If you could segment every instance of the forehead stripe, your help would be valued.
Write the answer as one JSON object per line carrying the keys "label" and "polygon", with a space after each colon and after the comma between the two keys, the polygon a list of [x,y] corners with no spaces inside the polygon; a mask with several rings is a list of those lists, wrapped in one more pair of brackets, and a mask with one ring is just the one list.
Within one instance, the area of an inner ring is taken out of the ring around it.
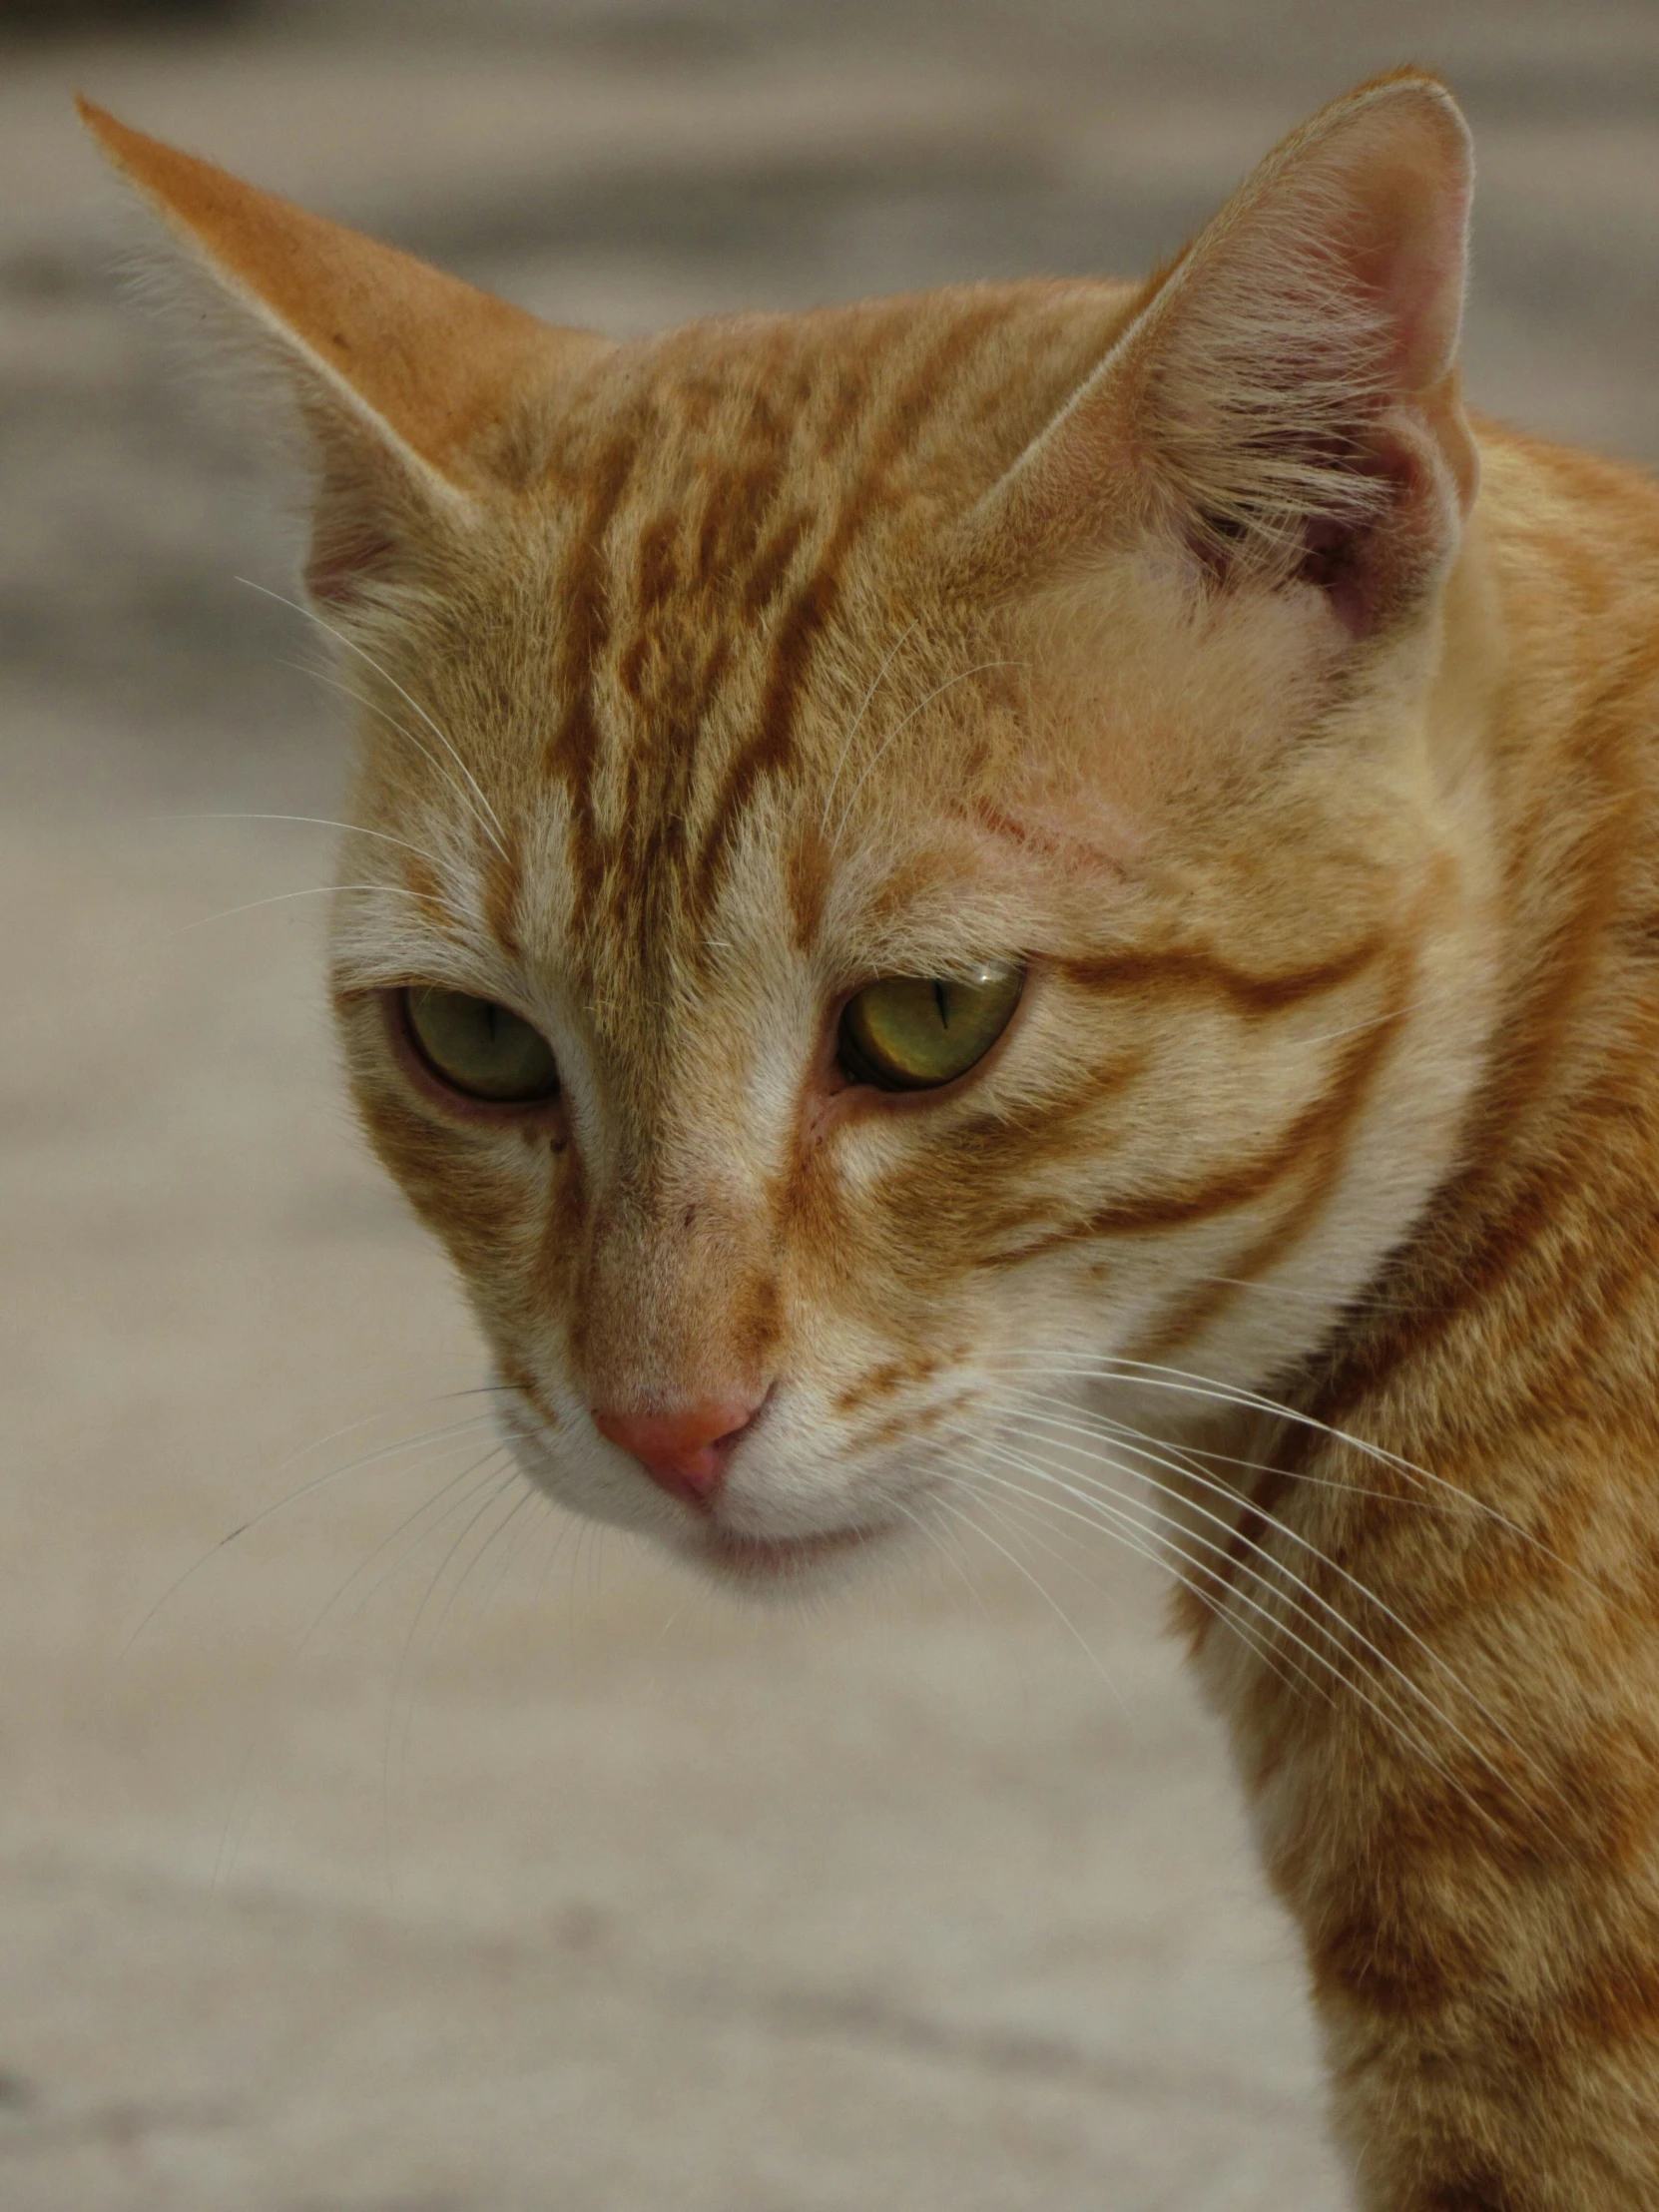
{"label": "forehead stripe", "polygon": [[572,808],[569,846],[573,874],[572,903],[578,921],[589,909],[599,890],[604,866],[592,790],[602,748],[592,697],[597,663],[611,632],[602,556],[604,539],[628,484],[639,446],[638,433],[630,429],[615,437],[605,449],[591,483],[586,512],[563,593],[560,682],[566,703],[563,716],[544,757],[549,780],[564,784]]}
{"label": "forehead stripe", "polygon": [[856,488],[843,504],[817,565],[797,594],[780,625],[755,733],[732,764],[712,812],[692,889],[692,912],[701,922],[714,908],[736,828],[763,780],[784,771],[793,757],[795,713],[816,646],[835,610],[844,562],[863,524],[882,505],[896,466],[936,406],[946,381],[989,332],[1007,320],[1012,308],[1005,302],[988,302],[953,325],[927,353],[891,399]]}

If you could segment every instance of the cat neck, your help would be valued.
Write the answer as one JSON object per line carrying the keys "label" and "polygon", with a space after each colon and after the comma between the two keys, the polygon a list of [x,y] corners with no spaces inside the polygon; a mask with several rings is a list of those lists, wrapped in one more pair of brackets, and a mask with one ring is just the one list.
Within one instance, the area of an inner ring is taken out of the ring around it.
{"label": "cat neck", "polygon": [[[1490,908],[1494,995],[1482,1077],[1471,1093],[1455,1163],[1315,1376],[1304,1400],[1323,1419],[1352,1426],[1356,1407],[1411,1369],[1413,1403],[1425,1409],[1445,1401],[1422,1383],[1424,1359],[1454,1368],[1468,1423],[1503,1435],[1514,1390],[1514,1332],[1520,1320],[1602,1300],[1610,1325],[1594,1338],[1593,1357],[1620,1358],[1622,1297],[1599,1278],[1619,1265],[1653,1283],[1659,1261],[1609,1239],[1608,1225],[1645,1220],[1649,1205],[1642,1169],[1659,1137],[1635,1074],[1659,1055],[1659,647],[1650,612],[1659,575],[1659,485],[1637,471],[1482,425],[1483,487],[1465,551],[1446,591],[1441,669],[1432,718],[1436,764],[1475,892]],[[1628,1142],[1608,1143],[1608,1122],[1628,1126]]]}

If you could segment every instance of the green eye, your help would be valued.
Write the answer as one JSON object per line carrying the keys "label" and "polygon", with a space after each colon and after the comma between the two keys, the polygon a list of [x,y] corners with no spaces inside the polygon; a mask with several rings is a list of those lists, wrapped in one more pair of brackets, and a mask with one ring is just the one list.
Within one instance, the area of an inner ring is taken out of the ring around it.
{"label": "green eye", "polygon": [[535,1028],[498,1002],[435,986],[414,986],[403,993],[408,1029],[424,1061],[447,1085],[471,1097],[502,1103],[529,1103],[555,1097],[560,1086],[552,1048]]}
{"label": "green eye", "polygon": [[839,1027],[838,1054],[842,1070],[853,1080],[889,1090],[915,1090],[942,1086],[968,1070],[985,1055],[1010,1020],[1023,988],[1025,970],[1011,962],[985,962],[957,978],[888,977],[869,984],[846,1004]]}

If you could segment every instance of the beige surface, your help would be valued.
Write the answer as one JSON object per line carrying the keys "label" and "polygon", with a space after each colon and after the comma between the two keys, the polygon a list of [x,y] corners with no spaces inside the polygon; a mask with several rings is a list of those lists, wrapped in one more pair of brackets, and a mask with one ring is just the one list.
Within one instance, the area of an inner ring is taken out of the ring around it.
{"label": "beige surface", "polygon": [[[1221,10],[1001,16],[740,14],[567,27],[501,8],[269,12],[225,46],[0,50],[0,896],[8,957],[0,1015],[7,1466],[0,1529],[0,2212],[1316,2212],[1339,2203],[1292,1936],[1260,1891],[1218,1740],[1181,1681],[1146,1569],[1053,1532],[1014,1565],[986,1545],[895,1565],[875,1586],[810,1615],[733,1611],[615,1538],[578,1532],[474,1462],[480,1354],[440,1266],[364,1157],[339,1105],[316,982],[321,901],[327,833],[299,824],[165,820],[220,809],[327,815],[338,774],[327,698],[282,665],[306,654],[298,624],[229,580],[286,578],[265,478],[106,289],[112,204],[63,115],[67,81],[345,216],[376,222],[549,310],[614,322],[1024,266],[1124,266],[1170,246],[1230,173],[1307,101],[1393,54],[1382,11],[1354,10],[1349,46],[1281,7],[1273,53],[1239,48]],[[1518,413],[1634,451],[1659,452],[1651,363],[1658,269],[1652,11],[1463,8],[1436,18],[1472,80],[1488,184],[1474,321],[1479,391]]]}

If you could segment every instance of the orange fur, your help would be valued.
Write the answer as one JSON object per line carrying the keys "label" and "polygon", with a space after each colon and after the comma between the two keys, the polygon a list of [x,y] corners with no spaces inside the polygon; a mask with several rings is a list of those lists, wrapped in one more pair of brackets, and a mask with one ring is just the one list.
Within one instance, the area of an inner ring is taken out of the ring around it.
{"label": "orange fur", "polygon": [[[1303,1926],[1359,2202],[1377,2212],[1613,2212],[1659,2199],[1659,493],[1636,474],[1467,423],[1456,389],[1467,136],[1444,90],[1408,71],[1339,100],[1278,151],[1175,265],[1145,285],[1033,282],[695,325],[625,346],[551,329],[88,112],[106,147],[286,355],[323,459],[313,588],[338,624],[363,701],[355,811],[335,919],[333,978],[355,1093],[374,1144],[455,1259],[494,1351],[526,1472],[580,1508],[645,1529],[736,1580],[789,1580],[968,1502],[1088,1512],[1144,1542],[1145,1511],[1100,1477],[1158,1479],[1180,1622],[1232,1732],[1271,1875]],[[953,977],[983,959],[1028,965],[1020,1009],[979,1066],[934,1092],[873,1091],[836,1061],[835,1009],[871,977]],[[418,1077],[386,1008],[420,982],[511,1007],[553,1043],[561,1094],[520,1114],[477,1113]],[[709,1507],[663,1493],[589,1410],[764,1399]]]}

